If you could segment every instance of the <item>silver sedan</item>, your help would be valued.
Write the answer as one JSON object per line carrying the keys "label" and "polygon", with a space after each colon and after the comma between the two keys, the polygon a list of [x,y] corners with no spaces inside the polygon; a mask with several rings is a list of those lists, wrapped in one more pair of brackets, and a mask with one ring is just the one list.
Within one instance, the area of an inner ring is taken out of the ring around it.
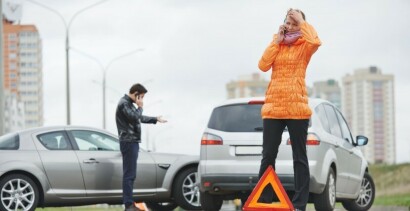
{"label": "silver sedan", "polygon": [[[31,129],[5,135],[0,138],[0,210],[33,210],[37,207],[84,205],[100,203],[122,204],[122,158],[119,149],[119,142],[115,135],[110,134],[106,131],[87,127],[61,126],[63,127],[46,127]],[[201,209],[199,198],[197,174],[197,168],[199,160],[198,156],[158,153],[145,151],[141,149],[139,153],[137,168],[137,176],[134,185],[134,197],[136,201],[143,201],[154,210],[172,210],[178,206],[188,210],[197,210]]]}

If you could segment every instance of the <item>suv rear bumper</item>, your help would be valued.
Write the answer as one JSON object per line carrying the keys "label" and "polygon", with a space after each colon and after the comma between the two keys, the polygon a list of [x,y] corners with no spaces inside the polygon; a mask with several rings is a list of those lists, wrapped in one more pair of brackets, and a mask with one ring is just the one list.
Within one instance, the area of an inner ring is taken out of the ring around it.
{"label": "suv rear bumper", "polygon": [[[223,194],[236,192],[241,191],[252,191],[256,185],[259,179],[257,175],[250,175],[246,174],[236,175],[220,175],[217,174],[213,175],[202,175],[200,179],[200,191],[204,192],[208,192],[212,194]],[[278,175],[280,181],[285,190],[290,191],[294,191],[294,175]],[[315,178],[311,177],[310,180],[310,192],[315,193],[322,193],[325,187],[325,184],[320,184],[316,182]]]}

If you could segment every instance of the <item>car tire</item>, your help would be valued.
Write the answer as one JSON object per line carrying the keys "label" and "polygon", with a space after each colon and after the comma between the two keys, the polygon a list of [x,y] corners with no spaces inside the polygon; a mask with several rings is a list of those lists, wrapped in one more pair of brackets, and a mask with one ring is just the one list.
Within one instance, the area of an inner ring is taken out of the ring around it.
{"label": "car tire", "polygon": [[217,211],[221,209],[223,201],[221,197],[217,195],[213,195],[208,193],[209,192],[201,192],[200,195],[201,205],[203,210],[206,211]]}
{"label": "car tire", "polygon": [[186,210],[201,210],[201,206],[199,190],[199,185],[197,167],[191,167],[186,169],[179,173],[175,181],[173,189],[173,195],[177,204],[181,207]]}
{"label": "car tire", "polygon": [[321,211],[330,211],[334,210],[335,205],[336,201],[336,180],[335,173],[332,167],[331,169],[330,167],[329,171],[326,184],[324,191],[320,194],[318,194],[314,195],[314,205],[316,210]]}
{"label": "car tire", "polygon": [[162,202],[146,202],[146,204],[148,207],[149,208],[156,211],[171,211],[178,207],[178,205],[176,203],[172,202],[160,203]]}
{"label": "car tire", "polygon": [[0,210],[3,211],[18,210],[22,209],[24,210],[33,211],[36,209],[39,199],[39,194],[38,187],[32,179],[27,176],[20,174],[12,174],[6,176],[0,180]]}
{"label": "car tire", "polygon": [[375,195],[375,185],[373,180],[370,174],[366,172],[365,172],[361,185],[359,195],[357,199],[347,200],[343,201],[342,204],[345,209],[349,210],[364,211],[369,210],[372,205],[374,201]]}

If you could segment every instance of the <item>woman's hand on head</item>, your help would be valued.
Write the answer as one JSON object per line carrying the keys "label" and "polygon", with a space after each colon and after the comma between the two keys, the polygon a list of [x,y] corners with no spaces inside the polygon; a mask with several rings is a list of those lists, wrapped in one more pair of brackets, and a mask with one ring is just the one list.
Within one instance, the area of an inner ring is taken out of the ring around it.
{"label": "woman's hand on head", "polygon": [[303,18],[302,14],[299,10],[293,9],[289,9],[287,15],[288,17],[292,19],[299,24],[303,23],[304,22],[305,22]]}

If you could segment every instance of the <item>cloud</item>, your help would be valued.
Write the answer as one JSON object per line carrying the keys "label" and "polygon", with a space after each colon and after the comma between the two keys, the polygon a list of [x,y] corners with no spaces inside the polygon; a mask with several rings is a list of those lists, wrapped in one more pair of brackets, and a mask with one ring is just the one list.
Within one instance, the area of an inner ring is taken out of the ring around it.
{"label": "cloud", "polygon": [[[171,128],[157,137],[160,144],[177,143],[174,152],[187,151],[178,147],[182,144],[192,147],[193,151],[197,149],[201,135],[213,106],[226,98],[225,84],[241,75],[257,72],[257,63],[263,51],[282,22],[286,11],[289,7],[300,8],[306,13],[308,21],[316,28],[323,43],[318,52],[314,55],[308,68],[307,83],[312,86],[313,81],[331,79],[340,80],[346,73],[352,73],[356,69],[374,65],[380,67],[384,73],[395,75],[396,99],[396,121],[398,161],[410,160],[408,154],[409,144],[405,126],[409,112],[409,101],[406,93],[410,92],[407,82],[410,78],[410,62],[407,57],[410,50],[410,42],[405,41],[410,35],[410,28],[406,26],[410,17],[410,2],[405,0],[393,1],[308,1],[232,0],[220,1],[170,0],[149,1],[124,0],[120,1],[108,1],[77,16],[70,30],[70,39],[73,46],[98,58],[106,65],[110,60],[124,53],[137,48],[144,48],[144,51],[115,62],[108,71],[106,84],[118,91],[107,91],[107,122],[109,131],[116,133],[114,115],[116,103],[121,96],[118,92],[125,93],[134,82],[150,81],[146,85],[149,90],[146,100],[148,104],[161,99],[161,103],[146,109],[147,114],[169,116]],[[46,125],[65,124],[65,74],[64,31],[63,25],[57,16],[33,4],[25,3],[22,23],[35,23],[39,30],[43,41],[45,120]],[[101,127],[101,87],[91,81],[101,81],[101,70],[93,61],[71,52],[72,119],[74,124]],[[76,0],[64,1],[42,0],[41,2],[61,12],[68,21],[76,11],[94,2]],[[151,128],[152,133],[158,132],[164,125]],[[157,146],[157,150],[167,150],[167,148]],[[264,77],[269,78],[269,73],[263,73]]]}

